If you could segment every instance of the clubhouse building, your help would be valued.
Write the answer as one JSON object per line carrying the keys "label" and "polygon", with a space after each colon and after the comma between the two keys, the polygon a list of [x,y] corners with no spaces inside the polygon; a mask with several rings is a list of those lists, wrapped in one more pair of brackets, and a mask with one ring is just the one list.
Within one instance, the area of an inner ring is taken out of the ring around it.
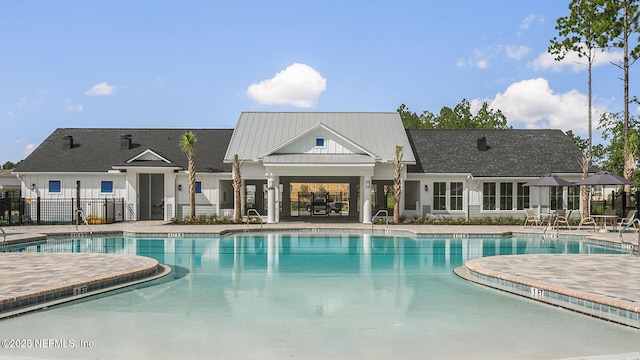
{"label": "clubhouse building", "polygon": [[[458,130],[404,129],[399,113],[339,112],[242,112],[234,129],[144,129],[58,128],[13,171],[20,183],[21,195],[30,206],[26,211],[32,219],[43,216],[33,204],[68,199],[81,207],[88,219],[115,218],[122,220],[168,220],[189,215],[189,181],[186,155],[179,146],[181,135],[190,130],[198,137],[195,147],[196,182],[196,215],[232,216],[236,207],[241,207],[243,214],[253,214],[270,223],[305,217],[340,217],[346,221],[370,223],[375,216],[392,215],[395,147],[402,146],[401,172],[402,188],[400,211],[403,218],[440,216],[457,218],[523,216],[526,208],[540,208],[544,211],[582,208],[579,187],[524,187],[525,183],[546,174],[554,174],[571,181],[580,181],[582,173],[580,166],[581,152],[561,130],[490,130],[464,129]],[[240,161],[240,175],[243,183],[241,204],[234,201],[232,158],[237,155]],[[54,219],[41,219],[45,223],[54,223],[75,215],[63,212]],[[111,202],[119,202],[112,208],[104,205]]]}

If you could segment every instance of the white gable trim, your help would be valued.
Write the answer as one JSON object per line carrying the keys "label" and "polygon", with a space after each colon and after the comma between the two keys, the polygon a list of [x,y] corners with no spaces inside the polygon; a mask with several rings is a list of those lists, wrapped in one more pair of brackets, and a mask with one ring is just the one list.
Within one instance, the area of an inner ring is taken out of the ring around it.
{"label": "white gable trim", "polygon": [[261,155],[260,158],[263,158],[267,156],[274,155],[278,151],[299,140],[309,134],[318,129],[324,129],[338,138],[346,142],[350,145],[361,151],[366,154],[376,159],[380,159],[380,157],[356,143],[322,123],[318,123],[312,127],[274,148]]}
{"label": "white gable trim", "polygon": [[142,152],[130,159],[125,162],[127,163],[131,163],[137,161],[162,161],[169,164],[172,162],[161,156],[152,150],[150,149],[146,149],[146,150]]}

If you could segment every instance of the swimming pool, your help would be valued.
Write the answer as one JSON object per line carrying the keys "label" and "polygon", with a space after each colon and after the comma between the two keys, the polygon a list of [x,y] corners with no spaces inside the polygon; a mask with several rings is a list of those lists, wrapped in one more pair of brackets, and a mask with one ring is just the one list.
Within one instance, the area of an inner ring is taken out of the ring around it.
{"label": "swimming pool", "polygon": [[173,274],[154,282],[40,312],[0,321],[0,332],[18,338],[74,340],[75,344],[90,342],[93,347],[3,349],[3,355],[55,358],[206,358],[271,359],[294,358],[315,359],[338,358],[556,358],[637,351],[638,331],[468,283],[452,274],[452,269],[472,258],[519,253],[603,253],[611,250],[581,242],[551,239],[498,237],[426,237],[376,236],[363,234],[283,233],[276,232],[222,236],[144,236],[137,237],[107,236],[90,239],[53,239],[44,243],[16,249],[21,251],[108,252],[148,256],[173,267]]}

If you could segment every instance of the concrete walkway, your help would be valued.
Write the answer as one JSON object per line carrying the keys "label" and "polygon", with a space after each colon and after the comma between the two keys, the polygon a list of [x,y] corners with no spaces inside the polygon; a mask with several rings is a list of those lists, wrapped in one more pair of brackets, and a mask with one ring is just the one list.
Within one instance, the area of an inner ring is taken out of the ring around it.
{"label": "concrete walkway", "polygon": [[[635,327],[640,329],[640,281],[636,280],[636,274],[640,274],[640,259],[630,255],[539,255],[524,255],[500,256],[471,260],[455,271],[458,275],[471,281],[608,320]],[[572,230],[546,231],[539,227],[505,226],[395,225],[377,225],[354,223],[327,223],[285,222],[277,224],[251,225],[171,225],[156,221],[145,221],[104,225],[78,226],[68,225],[7,227],[5,245],[46,239],[46,235],[74,234],[79,232],[108,233],[136,233],[140,234],[159,233],[222,233],[230,231],[264,230],[353,229],[364,232],[422,234],[539,234],[546,237],[575,236],[609,244],[615,246],[621,246],[619,234]],[[63,288],[73,296],[82,289],[83,284],[99,279],[111,279],[116,273],[123,279],[135,273],[146,272],[147,276],[156,276],[161,272],[154,260],[137,256],[98,254],[56,254],[0,253],[1,273],[17,274],[0,281],[0,299],[4,299],[27,289],[38,298],[44,292],[56,292]],[[623,239],[629,243],[638,243],[638,233],[625,233]],[[69,278],[64,278],[49,271],[57,268]],[[33,306],[47,306],[47,300]],[[120,281],[119,285],[127,285],[127,281]],[[129,281],[141,281],[138,277]],[[41,256],[35,261],[35,255]],[[35,267],[40,262],[43,266]]]}

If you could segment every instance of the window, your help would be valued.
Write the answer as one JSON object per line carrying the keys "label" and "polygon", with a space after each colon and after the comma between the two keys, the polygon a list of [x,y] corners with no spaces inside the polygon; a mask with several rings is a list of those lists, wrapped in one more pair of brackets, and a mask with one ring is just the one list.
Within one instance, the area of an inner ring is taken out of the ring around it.
{"label": "window", "polygon": [[513,210],[513,183],[500,183],[500,210]]}
{"label": "window", "polygon": [[52,193],[60,193],[61,191],[61,181],[59,180],[50,180],[49,183],[49,192]]}
{"label": "window", "polygon": [[530,208],[530,188],[528,187],[522,186],[526,183],[517,183],[517,209],[520,210]]}
{"label": "window", "polygon": [[202,193],[202,186],[201,181],[196,181],[195,184],[195,193],[198,194]]}
{"label": "window", "polygon": [[451,188],[450,193],[450,210],[463,210],[463,182],[452,182],[450,185]]}
{"label": "window", "polygon": [[113,181],[101,181],[101,193],[113,193]]}
{"label": "window", "polygon": [[496,210],[496,183],[483,183],[483,210]]}
{"label": "window", "polygon": [[551,210],[553,210],[564,209],[563,202],[563,187],[553,186],[551,187],[550,188],[550,206]]}
{"label": "window", "polygon": [[324,147],[325,145],[325,139],[323,138],[316,138],[316,145],[314,146],[319,147]]}
{"label": "window", "polygon": [[581,198],[580,186],[570,186],[566,189],[568,189],[568,204],[567,204],[569,209],[580,209],[580,196]]}
{"label": "window", "polygon": [[446,210],[446,182],[433,182],[433,210]]}

